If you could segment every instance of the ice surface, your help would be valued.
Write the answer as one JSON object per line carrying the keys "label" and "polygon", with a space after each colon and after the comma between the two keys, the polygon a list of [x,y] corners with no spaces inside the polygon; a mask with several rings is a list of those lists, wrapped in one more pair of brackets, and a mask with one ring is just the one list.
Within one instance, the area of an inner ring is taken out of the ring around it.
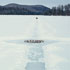
{"label": "ice surface", "polygon": [[[39,60],[39,62],[43,62],[45,63],[45,67],[46,69],[44,70],[70,70],[70,54],[69,56],[70,50],[70,17],[64,16],[66,17],[62,16],[55,16],[57,17],[53,16],[0,16],[0,44],[0,70],[25,70],[25,66],[26,67],[28,62],[31,62],[31,60],[29,60],[27,56],[28,54],[29,49],[32,47],[41,46],[45,46],[43,47],[42,47],[44,55],[44,58]],[[24,40],[28,40],[26,39],[32,39],[37,40],[35,39],[41,40],[39,39],[47,41],[43,44],[37,45],[39,44],[31,44],[31,45],[29,44],[27,45],[23,43]],[[36,17],[40,18],[38,19],[40,20],[36,21]]]}
{"label": "ice surface", "polygon": [[35,62],[33,63],[28,63],[26,67],[26,70],[45,70],[45,63],[39,62]]}

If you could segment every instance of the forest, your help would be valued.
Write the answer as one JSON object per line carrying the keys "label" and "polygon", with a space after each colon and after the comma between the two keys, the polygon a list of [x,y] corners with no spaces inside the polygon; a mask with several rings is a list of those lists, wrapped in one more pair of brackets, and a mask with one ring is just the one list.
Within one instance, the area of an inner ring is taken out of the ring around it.
{"label": "forest", "polygon": [[66,16],[70,16],[70,4],[64,5],[60,5],[56,7],[49,8],[45,6],[39,5],[28,6],[26,5],[12,4],[7,4],[9,5],[1,6],[0,7],[0,15],[48,15],[52,16],[50,15],[56,16],[54,15],[59,16],[57,15],[61,16],[59,15]]}
{"label": "forest", "polygon": [[57,6],[59,7],[52,7],[52,9],[50,9],[50,10],[45,12],[45,15],[61,15],[66,16],[64,15],[70,16],[70,4],[68,4],[64,6],[62,5]]}

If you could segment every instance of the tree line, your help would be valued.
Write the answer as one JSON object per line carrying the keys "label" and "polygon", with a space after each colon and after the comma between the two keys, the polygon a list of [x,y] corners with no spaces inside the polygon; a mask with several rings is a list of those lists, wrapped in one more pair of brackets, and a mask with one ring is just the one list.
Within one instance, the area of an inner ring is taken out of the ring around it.
{"label": "tree line", "polygon": [[52,9],[50,9],[50,10],[45,12],[44,15],[60,15],[67,16],[65,15],[70,16],[70,4],[66,4],[68,5],[60,5],[57,7],[52,7]]}
{"label": "tree line", "polygon": [[[47,11],[46,9],[44,13],[44,11],[42,12],[39,11],[39,12],[29,10],[23,7],[12,7],[0,6],[0,15],[57,15],[55,16],[60,15],[67,16],[65,15],[70,16],[70,4],[66,4],[68,5],[60,5],[56,7],[52,7],[50,10],[50,7]],[[40,10],[42,10],[41,7]]]}
{"label": "tree line", "polygon": [[37,15],[35,14],[39,15],[39,13],[35,12],[33,12],[27,9],[22,7],[23,8],[19,7],[10,7],[0,6],[0,15]]}

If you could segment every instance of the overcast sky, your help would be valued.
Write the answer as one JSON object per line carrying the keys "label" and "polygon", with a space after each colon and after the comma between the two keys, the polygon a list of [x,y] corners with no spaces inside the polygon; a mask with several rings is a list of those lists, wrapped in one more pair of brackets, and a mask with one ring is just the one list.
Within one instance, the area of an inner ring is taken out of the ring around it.
{"label": "overcast sky", "polygon": [[62,5],[70,3],[70,0],[0,0],[0,4],[3,5],[10,3],[16,3],[28,5],[34,5],[39,4],[44,5],[49,7],[61,5],[64,4]]}

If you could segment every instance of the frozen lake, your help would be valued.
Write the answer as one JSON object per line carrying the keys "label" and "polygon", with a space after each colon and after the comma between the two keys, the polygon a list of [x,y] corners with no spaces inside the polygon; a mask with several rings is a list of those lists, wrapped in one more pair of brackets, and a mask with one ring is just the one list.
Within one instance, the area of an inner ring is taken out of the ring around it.
{"label": "frozen lake", "polygon": [[[37,39],[41,40],[40,39],[45,41],[44,45],[42,45],[43,47],[44,54],[44,58],[39,60],[39,62],[45,62],[45,67],[46,69],[44,70],[69,70],[70,68],[70,53],[69,55],[70,51],[70,17],[64,16],[66,17],[62,16],[0,16],[0,70],[25,70],[26,65],[28,62],[32,62],[28,59],[27,54],[28,56],[28,51],[31,46],[32,45],[32,46],[36,46],[37,45],[28,44],[23,43],[24,40],[27,39]],[[36,17],[38,17],[38,20],[36,20]]]}

